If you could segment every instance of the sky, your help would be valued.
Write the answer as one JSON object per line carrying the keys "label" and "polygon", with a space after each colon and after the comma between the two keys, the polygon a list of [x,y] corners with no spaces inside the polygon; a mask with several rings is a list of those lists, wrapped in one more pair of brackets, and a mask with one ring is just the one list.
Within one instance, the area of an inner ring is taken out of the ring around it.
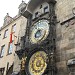
{"label": "sky", "polygon": [[[4,18],[5,17],[8,12],[9,14],[9,16],[13,17],[17,15],[18,13],[18,8],[22,0],[0,0],[0,27],[3,26]],[[25,1],[27,4],[29,0],[24,0],[23,1],[24,1]]]}

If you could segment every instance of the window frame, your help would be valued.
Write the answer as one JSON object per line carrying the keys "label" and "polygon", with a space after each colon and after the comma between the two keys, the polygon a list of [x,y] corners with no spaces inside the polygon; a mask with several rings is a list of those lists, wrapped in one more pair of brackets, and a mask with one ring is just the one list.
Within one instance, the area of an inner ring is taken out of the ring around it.
{"label": "window frame", "polygon": [[[7,54],[9,55],[9,54],[12,54],[13,51],[13,40],[12,43],[9,42],[9,44],[8,44],[8,51]],[[11,47],[12,46],[12,48]],[[12,49],[12,50],[11,50]]]}
{"label": "window frame", "polygon": [[1,55],[0,56],[3,57],[4,55],[4,51],[5,45],[2,45],[1,48]]}
{"label": "window frame", "polygon": [[48,7],[49,6],[45,6],[44,9],[44,13],[45,13],[49,12]]}
{"label": "window frame", "polygon": [[4,33],[4,37],[2,38],[7,38],[8,30],[7,28]]}
{"label": "window frame", "polygon": [[13,26],[12,24],[12,32],[15,32],[16,30],[16,22]]}

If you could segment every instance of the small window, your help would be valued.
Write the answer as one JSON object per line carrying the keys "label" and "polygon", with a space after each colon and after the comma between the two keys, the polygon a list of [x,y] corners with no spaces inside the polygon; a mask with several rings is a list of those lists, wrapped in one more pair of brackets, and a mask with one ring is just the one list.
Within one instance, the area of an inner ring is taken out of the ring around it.
{"label": "small window", "polygon": [[44,9],[44,13],[48,12],[49,10],[48,11],[48,7],[47,5]]}
{"label": "small window", "polygon": [[8,30],[9,29],[5,30],[4,37],[5,38],[6,38],[8,34]]}
{"label": "small window", "polygon": [[1,48],[1,56],[2,58],[4,54],[4,50],[5,46],[4,44]]}
{"label": "small window", "polygon": [[38,12],[36,12],[35,15],[35,17],[38,17]]}
{"label": "small window", "polygon": [[13,50],[13,42],[11,43],[9,43],[8,54],[11,54]]}
{"label": "small window", "polygon": [[16,25],[15,23],[12,27],[12,32],[15,32],[16,30]]}

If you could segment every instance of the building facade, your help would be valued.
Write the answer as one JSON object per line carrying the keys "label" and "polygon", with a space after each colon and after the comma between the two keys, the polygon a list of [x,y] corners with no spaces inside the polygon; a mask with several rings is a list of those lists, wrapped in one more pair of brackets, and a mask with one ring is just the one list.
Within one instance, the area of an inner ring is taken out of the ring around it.
{"label": "building facade", "polygon": [[[19,42],[22,36],[23,37],[25,34],[25,29],[27,21],[27,19],[21,15],[19,14],[14,17],[15,18],[10,17],[8,13],[7,14],[4,19],[4,23],[2,27],[0,29],[0,75],[11,75],[14,71],[15,58],[17,55],[15,53],[16,49],[16,45],[21,44]],[[19,11],[20,13],[20,8],[22,5],[20,5],[19,7]],[[17,67],[19,68],[22,66],[20,65]],[[24,2],[20,3],[22,4]]]}
{"label": "building facade", "polygon": [[[23,0],[19,7],[19,12],[21,15],[15,18],[15,20],[7,15],[4,20],[4,24],[2,28],[0,30],[0,47],[1,52],[0,65],[0,74],[4,73],[4,75],[10,75],[11,73],[14,75],[75,75],[75,2],[74,0],[70,1],[72,0],[30,0],[28,4],[24,3],[24,1]],[[12,34],[12,44],[9,43],[10,41],[10,35],[13,29],[13,27],[14,29],[16,24],[16,29],[15,33]],[[12,46],[13,44],[13,49],[12,51]],[[27,20],[25,19],[26,17],[27,19]],[[6,35],[9,34],[8,36]],[[8,20],[7,18],[8,16]],[[11,20],[11,24],[10,22]]]}
{"label": "building facade", "polygon": [[[27,18],[27,22],[26,33],[24,37],[21,42],[22,43],[23,43],[23,48],[21,49],[18,48],[20,46],[17,46],[17,51],[16,52],[19,57],[19,58],[23,59],[24,63],[22,63],[23,67],[22,68],[22,72],[26,72],[23,74],[30,75],[75,75],[75,1],[67,0],[30,0],[28,4],[24,7],[22,8],[20,13],[25,17]],[[24,42],[22,42],[23,40]]]}
{"label": "building facade", "polygon": [[75,54],[74,56],[75,52],[75,10],[74,12],[75,8],[75,4],[74,6],[75,1],[73,0],[72,2],[69,0],[62,0],[64,1],[57,0],[56,8],[57,20],[59,23],[57,23],[56,30],[56,36],[57,34],[56,43],[56,59],[57,65],[56,63],[57,67],[57,74],[60,75],[75,75],[75,62],[74,64]]}

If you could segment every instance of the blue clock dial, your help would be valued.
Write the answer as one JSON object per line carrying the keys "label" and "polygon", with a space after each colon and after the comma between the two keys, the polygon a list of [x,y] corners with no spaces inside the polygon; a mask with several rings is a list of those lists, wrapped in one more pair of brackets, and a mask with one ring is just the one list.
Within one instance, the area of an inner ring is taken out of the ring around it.
{"label": "blue clock dial", "polygon": [[49,22],[46,20],[41,20],[39,21],[32,26],[31,30],[30,39],[31,43],[35,43],[33,44],[38,43],[39,43],[46,39],[47,35],[48,37],[49,31]]}

